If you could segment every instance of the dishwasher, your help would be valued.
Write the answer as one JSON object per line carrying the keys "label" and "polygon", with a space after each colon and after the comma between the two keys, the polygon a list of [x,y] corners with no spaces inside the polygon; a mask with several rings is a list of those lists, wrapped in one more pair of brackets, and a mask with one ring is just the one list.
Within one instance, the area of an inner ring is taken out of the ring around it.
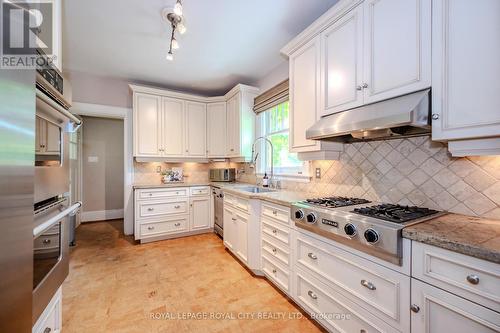
{"label": "dishwasher", "polygon": [[223,238],[223,223],[224,225],[223,216],[223,197],[224,197],[222,189],[216,188],[212,188],[212,194],[214,198],[214,231],[219,237]]}

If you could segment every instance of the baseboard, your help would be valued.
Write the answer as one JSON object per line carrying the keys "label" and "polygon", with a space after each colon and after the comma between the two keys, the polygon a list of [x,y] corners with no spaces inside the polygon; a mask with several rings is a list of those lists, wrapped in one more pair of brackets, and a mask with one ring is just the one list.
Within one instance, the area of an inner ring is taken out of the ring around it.
{"label": "baseboard", "polygon": [[83,211],[81,214],[81,222],[87,222],[98,221],[115,219],[119,219],[124,217],[124,210],[122,209],[113,209],[115,210],[93,211]]}

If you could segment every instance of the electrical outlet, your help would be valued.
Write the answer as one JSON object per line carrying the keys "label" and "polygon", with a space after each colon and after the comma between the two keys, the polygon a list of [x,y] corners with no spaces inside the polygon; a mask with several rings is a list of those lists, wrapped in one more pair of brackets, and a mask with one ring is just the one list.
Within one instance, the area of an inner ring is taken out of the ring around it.
{"label": "electrical outlet", "polygon": [[317,179],[321,179],[321,168],[316,168],[315,171],[315,178]]}
{"label": "electrical outlet", "polygon": [[161,166],[157,166],[156,169],[156,173],[161,173]]}

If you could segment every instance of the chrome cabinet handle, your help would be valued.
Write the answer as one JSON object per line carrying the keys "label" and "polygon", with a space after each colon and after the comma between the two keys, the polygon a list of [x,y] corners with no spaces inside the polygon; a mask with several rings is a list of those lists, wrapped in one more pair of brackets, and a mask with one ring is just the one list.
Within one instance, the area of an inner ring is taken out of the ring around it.
{"label": "chrome cabinet handle", "polygon": [[149,226],[148,229],[149,230],[154,230],[154,227],[153,226]]}
{"label": "chrome cabinet handle", "polygon": [[410,310],[415,313],[418,313],[420,310],[419,306],[415,304],[413,304],[410,306]]}
{"label": "chrome cabinet handle", "polygon": [[44,333],[49,333],[53,330],[49,327],[46,327],[43,332]]}
{"label": "chrome cabinet handle", "polygon": [[274,269],[272,271],[275,275],[277,271],[278,270]]}
{"label": "chrome cabinet handle", "polygon": [[361,280],[361,285],[369,289],[370,290],[376,290],[376,288],[374,284],[365,280]]}
{"label": "chrome cabinet handle", "polygon": [[277,232],[277,230],[275,229],[271,231],[273,232],[271,233],[276,234]]}
{"label": "chrome cabinet handle", "polygon": [[317,260],[317,256],[313,253],[308,253],[308,257],[314,260]]}
{"label": "chrome cabinet handle", "polygon": [[477,275],[471,274],[472,275],[468,275],[466,279],[467,279],[468,282],[474,285],[477,285],[479,282],[479,277]]}
{"label": "chrome cabinet handle", "polygon": [[174,226],[178,227],[182,224],[179,223],[175,223]]}
{"label": "chrome cabinet handle", "polygon": [[356,90],[360,91],[364,88],[362,86],[358,85],[357,87],[356,85]]}
{"label": "chrome cabinet handle", "polygon": [[44,239],[43,242],[43,244],[50,244],[51,242],[51,240],[49,239]]}
{"label": "chrome cabinet handle", "polygon": [[189,150],[185,150],[186,153],[190,151]]}
{"label": "chrome cabinet handle", "polygon": [[176,194],[178,195],[179,193],[177,190]]}
{"label": "chrome cabinet handle", "polygon": [[317,299],[317,295],[312,291],[310,290],[309,289],[308,294],[312,299],[316,300]]}
{"label": "chrome cabinet handle", "polygon": [[175,205],[174,207],[175,209],[179,209],[180,207],[180,205]]}
{"label": "chrome cabinet handle", "polygon": [[277,215],[277,211],[275,210],[273,210],[272,214],[275,215]]}
{"label": "chrome cabinet handle", "polygon": [[277,253],[277,249],[275,248],[273,248],[272,251],[275,255]]}
{"label": "chrome cabinet handle", "polygon": [[236,218],[232,218],[232,221],[236,221],[237,219]]}
{"label": "chrome cabinet handle", "polygon": [[364,83],[362,87],[365,89],[368,88],[368,84],[366,83]]}
{"label": "chrome cabinet handle", "polygon": [[147,195],[151,196],[154,194],[150,193]]}
{"label": "chrome cabinet handle", "polygon": [[154,208],[148,208],[148,211],[154,211]]}
{"label": "chrome cabinet handle", "polygon": [[438,120],[439,118],[439,114],[432,114],[432,119],[434,120]]}

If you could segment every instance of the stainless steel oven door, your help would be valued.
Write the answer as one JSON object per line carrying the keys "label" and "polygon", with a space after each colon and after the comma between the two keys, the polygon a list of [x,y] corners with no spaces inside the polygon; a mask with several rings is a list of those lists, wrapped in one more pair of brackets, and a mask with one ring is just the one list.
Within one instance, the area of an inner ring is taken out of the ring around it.
{"label": "stainless steel oven door", "polygon": [[69,218],[82,206],[79,202],[67,208],[67,198],[63,198],[35,212],[35,222],[33,234],[33,305],[32,320],[34,324],[50,301],[55,293],[64,281],[69,271]]}
{"label": "stainless steel oven door", "polygon": [[69,119],[59,112],[52,106],[41,98],[37,96],[36,101],[35,164],[35,193],[34,203],[39,202],[58,195],[65,193],[69,191],[69,143],[68,145],[70,123]]}

